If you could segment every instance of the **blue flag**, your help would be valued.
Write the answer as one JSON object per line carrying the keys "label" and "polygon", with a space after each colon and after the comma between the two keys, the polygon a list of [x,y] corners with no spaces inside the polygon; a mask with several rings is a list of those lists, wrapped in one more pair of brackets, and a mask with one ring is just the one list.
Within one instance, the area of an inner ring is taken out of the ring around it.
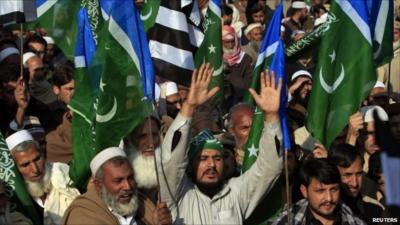
{"label": "blue flag", "polygon": [[139,12],[135,5],[125,0],[115,2],[107,0],[100,0],[100,4],[104,18],[108,19],[110,15],[115,22],[121,29],[125,33],[121,34],[127,36],[120,40],[125,40],[126,37],[129,41],[130,45],[122,45],[132,58],[139,70],[141,77],[143,93],[147,99],[154,101],[154,84],[155,86],[153,65],[146,35]]}

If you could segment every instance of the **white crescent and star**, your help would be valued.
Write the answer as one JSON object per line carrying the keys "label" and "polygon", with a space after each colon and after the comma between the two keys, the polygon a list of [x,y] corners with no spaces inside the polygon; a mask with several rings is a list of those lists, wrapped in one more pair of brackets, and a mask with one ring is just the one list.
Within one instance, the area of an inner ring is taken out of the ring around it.
{"label": "white crescent and star", "polygon": [[[104,123],[110,121],[115,115],[117,111],[117,100],[115,96],[114,97],[113,106],[109,112],[105,114],[101,115],[101,114],[96,113],[96,121],[100,123]],[[103,93],[104,92],[104,88],[106,85],[101,78],[100,83],[100,89]]]}
{"label": "white crescent and star", "polygon": [[[333,84],[334,85],[328,85],[324,79],[322,70],[322,66],[320,69],[319,77],[320,83],[323,89],[329,94],[333,93],[338,87],[342,82],[344,79],[345,73],[343,64],[341,62],[341,72],[338,77]],[[334,50],[333,51],[329,56],[331,59],[331,63],[333,63],[334,62],[336,58],[336,54]]]}

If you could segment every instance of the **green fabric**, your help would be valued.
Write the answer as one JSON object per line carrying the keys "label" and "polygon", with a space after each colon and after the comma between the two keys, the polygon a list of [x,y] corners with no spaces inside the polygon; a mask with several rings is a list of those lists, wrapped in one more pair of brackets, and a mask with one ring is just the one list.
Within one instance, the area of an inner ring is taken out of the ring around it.
{"label": "green fabric", "polygon": [[125,137],[153,111],[151,103],[145,101],[141,85],[141,77],[138,69],[126,50],[130,47],[120,45],[122,44],[121,36],[113,36],[119,32],[114,30],[116,26],[109,21],[103,21],[103,26],[98,28],[98,32],[94,32],[98,37],[97,42],[96,51],[93,57],[93,63],[87,68],[81,68],[77,69],[76,86],[77,88],[69,107],[74,111],[72,133],[73,131],[73,158],[70,170],[70,176],[76,186],[81,190],[85,190],[87,181],[90,176],[90,172],[89,165],[92,158],[100,151],[111,146],[118,146],[121,140]]}
{"label": "green fabric", "polygon": [[209,129],[204,129],[204,130],[200,132],[197,136],[195,136],[191,142],[189,151],[188,156],[189,154],[189,159],[192,160],[197,154],[199,152],[205,149],[217,150],[221,152],[224,152],[224,148],[221,142],[214,137],[212,133]]}
{"label": "green fabric", "polygon": [[[209,6],[206,13],[205,18],[203,22],[204,35],[204,39],[198,50],[196,51],[195,60],[195,65],[198,69],[202,63],[209,63],[214,69],[213,77],[209,85],[210,89],[214,87],[220,87],[220,91],[218,91],[215,97],[215,104],[218,105],[222,104],[223,100],[223,76],[222,43],[222,24],[220,12],[215,11],[215,8]],[[211,0],[209,4],[216,6]],[[218,5],[216,8],[219,8]]]}
{"label": "green fabric", "polygon": [[366,97],[376,81],[376,75],[373,58],[372,47],[356,25],[347,15],[335,1],[332,1],[331,10],[326,23],[330,23],[330,28],[322,38],[318,56],[318,61],[313,78],[313,85],[308,107],[308,115],[306,119],[306,126],[308,131],[326,147],[329,148],[332,142],[347,124],[350,116],[357,111],[361,103]]}
{"label": "green fabric", "polygon": [[157,16],[161,1],[162,0],[152,0],[150,1],[144,1],[144,3],[140,11],[140,16],[143,23],[144,28],[146,32],[152,27],[154,26]]}
{"label": "green fabric", "polygon": [[[42,9],[38,11],[38,15],[37,21],[32,22],[27,24],[27,28],[31,29],[39,27],[45,28],[49,36],[53,37],[57,45],[71,61],[74,57],[75,44],[77,27],[77,17],[76,15],[81,5],[91,0],[55,0],[53,1],[48,1],[43,5],[50,6],[48,7],[41,7]],[[90,5],[93,6],[98,5],[97,1],[90,1],[94,3]]]}
{"label": "green fabric", "polygon": [[36,211],[31,198],[26,189],[24,180],[19,173],[12,158],[7,146],[5,142],[2,134],[0,132],[0,180],[6,184],[6,192],[10,201],[12,208],[16,207],[17,211],[18,211],[29,217],[33,224],[40,224],[40,218]]}

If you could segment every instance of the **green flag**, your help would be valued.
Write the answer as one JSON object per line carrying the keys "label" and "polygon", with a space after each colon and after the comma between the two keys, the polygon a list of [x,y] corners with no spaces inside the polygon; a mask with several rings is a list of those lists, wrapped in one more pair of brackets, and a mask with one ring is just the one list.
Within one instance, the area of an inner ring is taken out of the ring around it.
{"label": "green flag", "polygon": [[[223,73],[222,52],[222,26],[221,15],[220,0],[209,1],[208,7],[203,24],[204,34],[204,38],[202,43],[196,53],[195,58],[195,65],[198,69],[202,63],[210,63],[214,69],[213,76],[212,80],[209,86],[210,89],[216,86],[220,87],[221,90],[223,90],[223,78],[222,71]],[[219,91],[216,96],[216,104],[222,103],[223,99],[223,91]]]}
{"label": "green flag", "polygon": [[[280,35],[281,18],[283,9],[283,4],[281,3],[276,9],[269,25],[263,41],[253,74],[251,85],[254,90],[259,90],[260,73],[268,68],[275,72],[276,78],[282,78],[283,87],[285,87],[285,80],[284,63],[285,59],[283,45]],[[282,189],[283,179],[280,177],[265,198],[261,201],[252,214],[245,222],[245,224],[269,224],[274,217],[280,213],[284,203],[282,199]],[[257,159],[260,140],[264,126],[264,114],[257,106],[253,119],[247,143],[245,147],[246,149],[245,155],[242,167],[242,173],[249,169]],[[283,88],[281,96],[280,116],[284,140],[283,147],[290,149],[290,141],[285,117],[286,99],[286,90]],[[252,104],[253,100],[251,96],[245,96],[246,102]]]}
{"label": "green flag", "polygon": [[25,184],[23,179],[20,175],[11,156],[10,152],[5,142],[2,134],[0,132],[0,181],[3,181],[6,185],[6,192],[10,201],[11,206],[10,209],[15,210],[22,213],[28,217],[34,224],[40,224],[40,218],[35,209],[33,204],[32,199],[26,189]]}
{"label": "green flag", "polygon": [[[111,15],[107,25],[107,32],[101,41],[97,51],[103,52],[104,62],[99,92],[96,116],[96,149],[101,150],[107,147],[114,146],[118,146],[121,140],[125,137],[153,111],[152,105],[145,97],[142,87],[142,77],[147,76],[143,63],[151,63],[150,54],[147,48],[143,43],[147,44],[147,40],[142,40],[145,35],[139,18],[139,14],[132,1],[128,0],[118,1],[111,10]],[[144,59],[143,55],[147,53],[149,58]],[[132,51],[128,50],[132,47]]]}
{"label": "green flag", "polygon": [[69,106],[74,113],[73,122],[73,159],[70,170],[70,177],[80,189],[84,189],[90,174],[89,165],[92,158],[100,151],[111,146],[118,146],[121,140],[125,137],[146,117],[152,112],[152,106],[144,95],[143,84],[148,71],[144,64],[151,66],[150,52],[146,53],[148,61],[144,62],[146,51],[141,51],[147,47],[147,41],[144,37],[145,33],[141,26],[138,12],[130,0],[125,0],[111,3],[107,9],[102,8],[103,13],[109,18],[102,28],[97,31],[98,38],[96,47],[93,33],[97,32],[88,25],[92,17],[83,11],[80,15],[79,23],[80,33],[77,44],[75,62],[77,69],[77,89]]}
{"label": "green flag", "polygon": [[380,66],[386,63],[389,63],[393,57],[393,1],[381,0],[375,0],[371,1],[370,14],[370,23],[374,50],[373,54],[375,63],[376,66]]}
{"label": "green flag", "polygon": [[143,23],[144,28],[146,32],[153,26],[156,20],[160,5],[161,1],[162,0],[150,0],[148,1],[144,1],[144,3],[140,10],[140,17]]}
{"label": "green flag", "polygon": [[[96,42],[97,44],[101,35],[105,32],[103,19],[100,15],[100,7],[93,8],[89,16],[87,5],[83,4],[76,16],[77,18],[77,32],[75,52],[75,93],[68,107],[73,111],[72,124],[72,134],[73,156],[70,168],[69,174],[74,185],[82,191],[86,189],[87,182],[90,176],[89,167],[90,161],[97,152],[95,146],[95,123],[96,107],[103,62],[101,51],[96,54]],[[94,27],[90,21],[99,21],[98,26]],[[93,12],[95,10],[98,12]]]}
{"label": "green flag", "polygon": [[318,62],[313,79],[313,85],[308,107],[308,113],[306,125],[312,136],[316,138],[328,148],[332,142],[347,124],[350,115],[357,111],[362,101],[366,97],[376,81],[376,75],[373,61],[371,35],[368,23],[368,14],[365,3],[366,2],[354,0],[355,1],[332,1],[331,10],[326,23],[330,23],[330,28],[322,38],[318,56]]}
{"label": "green flag", "polygon": [[98,7],[98,1],[96,0],[36,0],[37,16],[37,21],[28,24],[28,28],[40,27],[45,28],[49,36],[53,37],[57,45],[71,61],[74,57],[75,41],[77,28],[76,30],[77,21],[75,16],[81,6],[81,2],[91,2],[91,4],[88,4],[90,8]]}

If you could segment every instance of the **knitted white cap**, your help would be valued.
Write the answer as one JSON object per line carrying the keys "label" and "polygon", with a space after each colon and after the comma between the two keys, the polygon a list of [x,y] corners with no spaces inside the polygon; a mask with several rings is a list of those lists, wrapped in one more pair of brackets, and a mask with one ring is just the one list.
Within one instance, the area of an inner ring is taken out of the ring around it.
{"label": "knitted white cap", "polygon": [[28,66],[27,61],[31,58],[37,55],[35,55],[35,54],[31,52],[28,52],[24,54],[23,57],[23,64],[24,68],[28,68]]}
{"label": "knitted white cap", "polygon": [[293,75],[292,74],[291,81],[294,81],[297,77],[302,76],[306,76],[310,78],[311,80],[312,78],[312,76],[308,71],[304,70],[300,70],[296,71]]}
{"label": "knitted white cap", "polygon": [[262,28],[262,27],[261,23],[252,23],[250,24],[246,27],[246,28],[244,32],[245,35],[247,36],[251,31],[252,30],[255,28],[259,27]]}
{"label": "knitted white cap", "polygon": [[307,8],[307,6],[305,2],[301,1],[293,1],[291,7],[293,8],[300,9]]}
{"label": "knitted white cap", "polygon": [[116,147],[110,147],[105,149],[100,152],[92,159],[90,163],[90,168],[93,176],[94,175],[95,175],[99,168],[108,160],[118,156],[125,157],[127,157],[125,152],[120,148]]}
{"label": "knitted white cap", "polygon": [[26,130],[21,130],[7,137],[5,141],[10,151],[18,145],[26,141],[34,141],[34,139],[30,133]]}
{"label": "knitted white cap", "polygon": [[176,83],[171,81],[167,81],[169,82],[166,82],[166,96],[171,96],[169,95],[177,94],[178,92],[178,88]]}
{"label": "knitted white cap", "polygon": [[52,37],[48,36],[44,36],[43,38],[46,42],[48,44],[55,44],[54,39]]}
{"label": "knitted white cap", "polygon": [[383,121],[387,121],[389,120],[388,115],[385,110],[382,107],[375,105],[371,106],[366,106],[361,108],[360,110],[364,115],[364,122],[374,122],[373,111],[375,111],[376,109],[379,118]]}

